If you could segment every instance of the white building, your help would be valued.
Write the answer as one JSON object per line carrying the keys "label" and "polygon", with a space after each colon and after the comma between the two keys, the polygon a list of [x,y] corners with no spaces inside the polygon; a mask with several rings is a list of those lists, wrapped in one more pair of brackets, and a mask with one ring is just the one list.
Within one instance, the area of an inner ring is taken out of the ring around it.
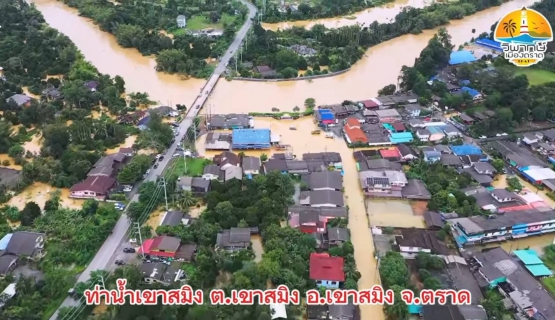
{"label": "white building", "polygon": [[176,19],[177,24],[178,28],[185,28],[186,26],[186,16],[184,15],[178,15]]}

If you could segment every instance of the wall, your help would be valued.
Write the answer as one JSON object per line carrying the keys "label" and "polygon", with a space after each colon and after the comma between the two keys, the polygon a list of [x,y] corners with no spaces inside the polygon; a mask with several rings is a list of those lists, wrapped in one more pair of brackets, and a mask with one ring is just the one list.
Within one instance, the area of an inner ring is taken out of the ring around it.
{"label": "wall", "polygon": [[234,77],[233,80],[247,81],[262,82],[275,82],[292,81],[307,80],[312,79],[325,78],[334,76],[342,74],[347,72],[351,69],[349,68],[347,69],[332,73],[317,75],[305,77],[301,77],[285,79],[262,79],[252,78]]}
{"label": "wall", "polygon": [[335,289],[339,288],[339,281],[332,281],[322,280],[318,280],[317,282],[317,286],[320,287],[325,287],[329,289]]}

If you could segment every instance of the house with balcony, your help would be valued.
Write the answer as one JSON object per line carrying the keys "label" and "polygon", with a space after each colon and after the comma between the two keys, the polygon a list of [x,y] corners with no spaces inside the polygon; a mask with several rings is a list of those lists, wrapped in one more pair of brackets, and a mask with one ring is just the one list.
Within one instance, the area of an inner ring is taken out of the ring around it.
{"label": "house with balcony", "polygon": [[317,286],[329,289],[338,289],[341,283],[345,282],[344,265],[344,259],[341,257],[333,257],[326,253],[312,253],[310,256],[309,277],[316,282]]}
{"label": "house with balcony", "polygon": [[460,247],[469,246],[492,242],[498,242],[555,232],[555,210],[543,211],[539,211],[535,209],[516,211],[500,215],[478,216],[449,219],[448,221],[452,228],[455,240]]}
{"label": "house with balcony", "polygon": [[107,199],[109,192],[116,184],[116,179],[106,176],[88,176],[85,180],[72,186],[70,189],[70,198],[87,199],[95,199],[99,201],[103,201]]}
{"label": "house with balcony", "polygon": [[359,178],[361,186],[365,195],[371,197],[397,197],[402,198],[402,190],[408,183],[407,179],[404,173],[400,171],[386,170],[382,170],[380,171],[369,171],[359,172]]}
{"label": "house with balcony", "polygon": [[446,256],[449,255],[449,251],[446,245],[438,240],[436,236],[436,231],[421,229],[416,229],[399,229],[400,234],[395,236],[395,241],[399,248],[400,254],[406,259],[415,259],[419,252],[423,252],[438,255],[442,255]]}
{"label": "house with balcony", "polygon": [[327,221],[333,219],[347,219],[348,213],[346,207],[317,207],[295,206],[290,206],[288,209],[288,224],[291,228],[300,229],[302,232],[311,234],[316,232],[325,233]]}

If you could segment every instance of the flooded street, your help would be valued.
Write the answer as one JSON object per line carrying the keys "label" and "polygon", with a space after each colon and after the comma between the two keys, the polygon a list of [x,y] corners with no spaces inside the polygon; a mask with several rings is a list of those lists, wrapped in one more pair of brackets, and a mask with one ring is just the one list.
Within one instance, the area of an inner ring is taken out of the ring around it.
{"label": "flooded street", "polygon": [[66,35],[73,41],[87,59],[102,73],[114,76],[119,75],[126,81],[126,92],[148,92],[153,101],[157,101],[162,104],[174,104],[181,103],[189,106],[200,91],[205,82],[205,79],[195,79],[181,80],[178,76],[159,73],[154,69],[156,64],[153,58],[143,56],[135,49],[123,49],[117,43],[115,37],[108,33],[102,31],[88,19],[78,16],[77,10],[70,8],[62,3],[55,0],[35,0],[35,5],[40,10],[48,24]]}
{"label": "flooded street", "polygon": [[410,202],[402,200],[389,200],[374,199],[370,200],[366,200],[368,214],[370,219],[370,226],[394,227],[411,228],[409,227],[425,228],[425,224],[422,215],[416,215],[414,210]]}
{"label": "flooded street", "polygon": [[431,0],[398,0],[391,3],[388,3],[378,7],[370,8],[352,15],[355,19],[349,17],[321,19],[316,20],[272,23],[263,23],[262,26],[264,29],[276,31],[281,28],[281,30],[293,27],[303,27],[310,28],[317,24],[322,24],[328,28],[337,28],[357,24],[368,25],[375,21],[382,23],[390,22],[403,8],[409,6],[417,8],[422,8],[431,4],[435,1]]}
{"label": "flooded street", "polygon": [[[352,67],[350,71],[338,76],[313,80],[276,82],[229,81],[220,81],[214,92],[213,96],[209,102],[212,106],[212,113],[247,112],[270,112],[272,108],[277,108],[283,111],[291,111],[296,105],[302,108],[305,98],[314,98],[317,104],[336,103],[346,100],[366,100],[377,95],[377,91],[388,84],[397,83],[397,78],[403,65],[412,65],[436,30],[430,30],[418,35],[407,35],[383,43],[371,48],[366,52],[366,56]],[[489,31],[492,24],[504,14],[511,10],[533,4],[534,0],[515,0],[476,14],[459,21],[454,21],[447,28],[452,38],[452,43],[457,47],[472,38],[472,28],[476,29],[475,36],[484,31]],[[278,96],[280,99],[271,99]]]}
{"label": "flooded street", "polygon": [[262,255],[264,254],[264,250],[262,244],[262,240],[260,236],[256,235],[252,235],[250,240],[252,245],[252,249],[255,255],[255,257],[254,261],[258,263],[258,262],[262,261]]}
{"label": "flooded street", "polygon": [[[555,207],[555,201],[547,196],[546,194],[549,190],[539,190],[533,185],[529,182],[515,175],[514,177],[517,177],[524,188],[523,191],[531,193],[537,193],[542,199],[546,203],[553,208]],[[507,175],[498,175],[492,184],[496,188],[505,188],[508,186],[507,181]]]}

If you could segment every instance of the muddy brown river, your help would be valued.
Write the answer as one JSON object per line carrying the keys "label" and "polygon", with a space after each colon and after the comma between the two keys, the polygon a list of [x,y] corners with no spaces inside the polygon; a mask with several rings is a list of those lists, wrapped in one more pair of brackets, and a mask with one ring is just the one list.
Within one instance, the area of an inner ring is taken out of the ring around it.
{"label": "muddy brown river", "polygon": [[[435,31],[431,30],[418,35],[408,35],[383,43],[368,50],[365,57],[348,72],[340,76],[310,81],[270,82],[266,83],[256,82],[220,80],[209,103],[212,113],[267,111],[277,107],[282,111],[292,110],[296,106],[302,107],[304,100],[309,97],[315,98],[318,104],[339,102],[345,100],[363,100],[373,97],[381,87],[395,82],[403,65],[412,65]],[[86,58],[96,66],[100,72],[124,77],[128,91],[148,92],[153,99],[163,103],[184,103],[189,107],[205,81],[192,79],[182,80],[177,77],[158,73],[154,70],[155,62],[151,57],[143,57],[134,49],[123,49],[118,46],[113,36],[100,30],[89,20],[78,16],[76,11],[53,0],[35,0],[36,5],[50,25],[68,36],[79,48]],[[384,201],[368,203],[368,215],[359,186],[356,166],[352,157],[352,152],[341,139],[328,139],[323,136],[313,136],[309,133],[315,127],[310,118],[294,121],[256,120],[256,127],[265,127],[281,134],[283,143],[291,145],[298,156],[305,152],[334,151],[341,153],[345,170],[345,192],[350,210],[349,223],[352,241],[355,247],[355,259],[362,276],[359,282],[359,289],[368,289],[380,283],[369,224],[396,226],[401,218],[410,216],[409,206],[402,204],[389,205]],[[484,11],[460,21],[454,22],[447,28],[457,46],[472,38],[472,28],[476,29],[476,34],[489,29],[493,22],[508,11],[533,4],[534,0],[515,0],[501,6]],[[378,8],[369,9],[355,15],[355,19],[327,19],[320,21],[330,27],[371,22],[376,19],[381,22],[393,18],[400,8],[407,5],[422,7],[428,3],[423,0],[403,0]],[[384,320],[382,306],[361,306],[363,320]],[[265,27],[274,29],[291,27],[291,22]],[[200,153],[211,157],[213,152],[203,152],[202,138],[198,145]],[[415,226],[421,226],[423,220],[419,217],[411,217]],[[313,25],[315,21],[293,23],[293,25]],[[288,130],[292,126],[297,126],[297,131]],[[263,152],[246,152],[259,155]]]}

